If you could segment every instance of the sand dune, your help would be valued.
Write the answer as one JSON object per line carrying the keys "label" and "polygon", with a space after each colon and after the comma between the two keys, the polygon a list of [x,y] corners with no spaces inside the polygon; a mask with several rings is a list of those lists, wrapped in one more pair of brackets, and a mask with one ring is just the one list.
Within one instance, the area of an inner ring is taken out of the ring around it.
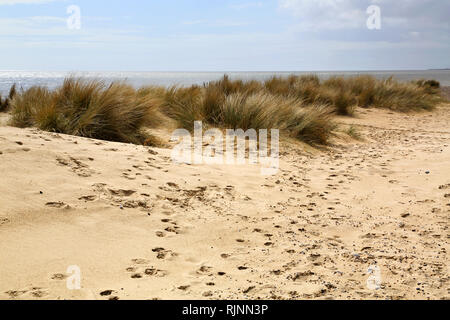
{"label": "sand dune", "polygon": [[[0,127],[0,299],[374,299],[450,299],[449,279],[450,147],[450,118],[448,106],[441,106],[436,112],[405,115],[382,110],[359,110],[356,118],[341,118],[340,122],[354,124],[365,136],[365,141],[341,142],[327,151],[305,150],[300,144],[284,144],[281,149],[281,170],[277,176],[262,177],[258,166],[214,166],[178,165],[171,162],[170,150],[107,142],[4,126]],[[80,266],[82,290],[67,290],[67,268],[72,265]],[[381,286],[377,291],[367,288],[368,268],[378,266],[381,273]]]}

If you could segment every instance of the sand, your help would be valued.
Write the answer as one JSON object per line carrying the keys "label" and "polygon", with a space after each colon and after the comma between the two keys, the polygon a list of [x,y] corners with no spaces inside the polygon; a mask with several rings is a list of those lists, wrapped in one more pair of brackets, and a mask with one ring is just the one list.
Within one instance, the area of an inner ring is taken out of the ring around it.
{"label": "sand", "polygon": [[[364,141],[341,141],[328,150],[314,150],[295,143],[284,143],[281,148],[281,170],[276,176],[264,177],[256,165],[231,166],[181,165],[172,163],[169,150],[100,141],[43,132],[38,130],[7,127],[4,114],[0,120],[0,299],[449,299],[449,268],[450,158],[450,112],[447,104],[432,113],[402,114],[381,110],[358,110],[357,118],[339,118],[340,122],[355,125],[365,137]],[[81,269],[81,290],[67,290],[67,268],[74,265]],[[378,289],[368,286],[369,270],[380,270]]]}

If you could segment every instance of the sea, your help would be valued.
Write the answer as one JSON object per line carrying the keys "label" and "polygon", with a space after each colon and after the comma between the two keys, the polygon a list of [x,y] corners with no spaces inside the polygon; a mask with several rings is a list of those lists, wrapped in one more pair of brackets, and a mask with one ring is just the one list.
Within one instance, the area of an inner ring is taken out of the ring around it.
{"label": "sea", "polygon": [[71,76],[95,79],[101,79],[108,83],[114,81],[124,81],[137,88],[150,85],[167,86],[189,86],[194,84],[201,85],[207,82],[217,80],[227,74],[231,79],[254,80],[264,80],[274,76],[284,76],[295,75],[316,74],[322,79],[326,79],[332,76],[341,76],[348,77],[358,75],[371,75],[379,79],[387,78],[392,76],[397,80],[406,82],[421,79],[432,79],[440,81],[442,86],[450,86],[450,69],[443,70],[403,71],[336,71],[300,72],[296,71],[288,72],[184,72],[107,72],[77,71],[59,72],[37,71],[0,71],[0,93],[5,95],[13,84],[17,84],[18,88],[26,89],[33,86],[45,86],[52,89],[60,85],[66,77]]}

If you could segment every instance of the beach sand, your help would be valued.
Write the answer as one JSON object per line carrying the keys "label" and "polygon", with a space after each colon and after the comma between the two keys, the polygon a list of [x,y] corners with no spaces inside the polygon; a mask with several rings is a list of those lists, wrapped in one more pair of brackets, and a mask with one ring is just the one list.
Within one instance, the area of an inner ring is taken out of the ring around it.
{"label": "beach sand", "polygon": [[[450,139],[450,116],[448,104],[431,113],[400,114],[384,110],[358,110],[356,118],[338,118],[341,123],[354,124],[365,137],[364,141],[341,141],[328,150],[317,150],[293,143],[282,144],[280,170],[274,177],[261,176],[259,166],[179,165],[171,162],[170,150],[108,142],[43,132],[38,130],[7,127],[5,114],[0,119],[0,299],[450,299],[449,287]],[[67,290],[68,266],[78,266],[81,271],[81,290]],[[379,287],[376,291],[367,285],[370,270],[380,270]]]}

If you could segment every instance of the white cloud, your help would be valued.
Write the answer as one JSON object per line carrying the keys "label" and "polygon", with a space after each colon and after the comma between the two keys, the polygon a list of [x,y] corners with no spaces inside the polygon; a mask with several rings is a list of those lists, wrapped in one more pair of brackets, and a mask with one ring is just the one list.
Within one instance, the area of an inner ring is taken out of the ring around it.
{"label": "white cloud", "polygon": [[450,1],[434,0],[364,0],[293,0],[278,0],[279,7],[295,16],[299,21],[299,26],[304,30],[333,30],[357,28],[365,27],[367,16],[366,11],[367,7],[373,4],[380,6],[382,15],[383,25],[387,27],[401,28],[424,29],[428,28],[449,29],[448,11],[450,13]]}
{"label": "white cloud", "polygon": [[349,28],[355,28],[359,26],[365,26],[366,12],[365,13],[366,8],[356,5],[355,1],[351,0],[318,0],[314,1],[306,0],[279,0],[279,5],[281,9],[287,10],[293,15],[299,19],[297,27],[302,30],[335,30]]}

